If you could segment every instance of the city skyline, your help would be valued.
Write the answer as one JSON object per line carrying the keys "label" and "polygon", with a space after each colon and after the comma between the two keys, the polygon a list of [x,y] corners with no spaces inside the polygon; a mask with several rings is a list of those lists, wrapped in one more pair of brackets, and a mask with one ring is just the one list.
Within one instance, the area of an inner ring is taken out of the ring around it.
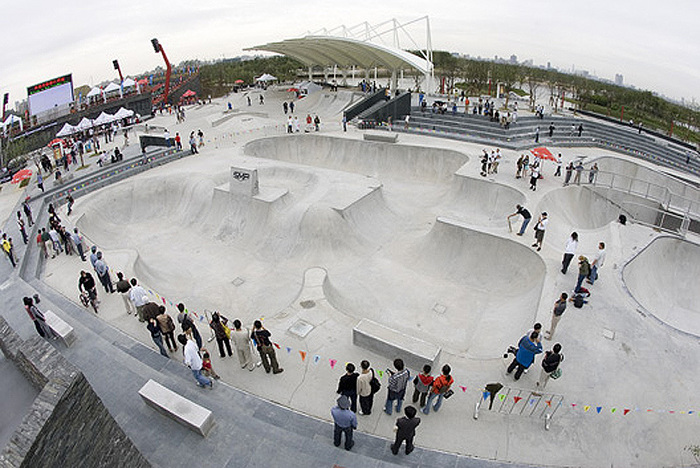
{"label": "city skyline", "polygon": [[[402,23],[429,14],[433,48],[475,57],[507,57],[514,55],[532,60],[535,65],[550,63],[559,70],[568,70],[572,64],[613,82],[616,74],[624,75],[624,85],[649,90],[673,99],[697,100],[700,87],[700,71],[693,63],[700,63],[700,34],[693,24],[700,7],[690,1],[676,1],[669,5],[623,1],[613,4],[594,0],[581,9],[547,0],[524,5],[510,0],[494,6],[448,1],[436,12],[426,12],[423,2],[405,0],[397,11],[395,1],[380,6],[361,0],[353,4],[351,9],[328,5],[319,0],[303,1],[295,9],[280,0],[271,0],[264,10],[249,2],[235,6],[202,4],[192,5],[180,0],[166,2],[158,0],[147,4],[117,5],[100,0],[86,5],[68,1],[76,8],[61,8],[49,15],[36,15],[37,8],[50,3],[40,0],[32,5],[14,4],[5,6],[0,26],[15,43],[0,50],[0,93],[10,92],[10,106],[26,98],[26,87],[72,72],[75,87],[118,79],[111,60],[118,59],[125,75],[133,76],[162,65],[162,60],[153,51],[149,39],[159,37],[174,64],[190,59],[211,60],[248,54],[243,49],[260,44],[302,36],[305,32],[344,25],[353,26],[373,17],[382,22],[395,17]],[[423,26],[416,24],[411,31],[418,44],[405,41],[400,47],[408,49],[424,46]],[[32,34],[23,34],[25,26],[16,18],[32,18]],[[659,24],[675,24],[673,28],[660,28]]]}

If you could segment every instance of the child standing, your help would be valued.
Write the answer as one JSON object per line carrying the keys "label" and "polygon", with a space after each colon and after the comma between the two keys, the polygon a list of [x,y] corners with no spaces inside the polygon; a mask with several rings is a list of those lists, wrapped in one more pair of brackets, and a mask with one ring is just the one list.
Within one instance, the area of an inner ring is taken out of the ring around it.
{"label": "child standing", "polygon": [[422,371],[413,381],[415,387],[412,400],[414,404],[420,399],[420,407],[424,407],[426,402],[427,397],[434,380],[430,373],[432,369],[430,365],[425,364]]}
{"label": "child standing", "polygon": [[220,378],[218,374],[214,371],[212,365],[210,355],[206,349],[203,350],[202,369],[202,373],[207,377],[218,379]]}

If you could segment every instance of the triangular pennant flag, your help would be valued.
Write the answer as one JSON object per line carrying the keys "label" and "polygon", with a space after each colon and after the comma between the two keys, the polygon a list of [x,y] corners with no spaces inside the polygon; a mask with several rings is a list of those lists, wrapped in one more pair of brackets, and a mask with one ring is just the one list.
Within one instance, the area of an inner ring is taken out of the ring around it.
{"label": "triangular pennant flag", "polygon": [[623,416],[628,414],[631,410],[629,409],[624,409],[623,412]]}
{"label": "triangular pennant flag", "polygon": [[459,387],[463,390],[461,391],[466,392],[467,388],[466,386],[459,385]]}
{"label": "triangular pennant flag", "polygon": [[332,359],[329,359],[330,366],[333,370],[337,362],[337,360],[330,358]]}
{"label": "triangular pennant flag", "polygon": [[150,289],[148,290],[149,294],[153,295],[153,293]]}
{"label": "triangular pennant flag", "polygon": [[544,402],[548,405],[547,406],[551,407],[551,404],[552,400],[547,400]]}
{"label": "triangular pennant flag", "polygon": [[290,354],[292,349],[290,347],[286,347],[286,350],[288,354]]}
{"label": "triangular pennant flag", "polygon": [[514,404],[517,404],[521,399],[522,401],[522,397],[516,396],[512,397],[514,398]]}
{"label": "triangular pennant flag", "polygon": [[274,345],[277,349],[281,349],[281,346],[277,343],[273,343]]}
{"label": "triangular pennant flag", "polygon": [[694,411],[688,411],[688,413],[689,415],[694,413]]}
{"label": "triangular pennant flag", "polygon": [[160,300],[160,297],[157,292],[155,295],[158,300]]}
{"label": "triangular pennant flag", "polygon": [[599,415],[602,409],[602,407],[600,406],[595,408],[597,409],[596,410]]}
{"label": "triangular pennant flag", "polygon": [[384,372],[381,370],[376,371],[378,372],[380,378],[384,378],[383,377]]}
{"label": "triangular pennant flag", "polygon": [[668,412],[671,414],[674,414],[676,412],[674,411],[669,410]]}
{"label": "triangular pennant flag", "polygon": [[502,394],[500,396],[499,395],[500,401],[504,401],[504,400],[506,396],[505,394]]}
{"label": "triangular pennant flag", "polygon": [[166,298],[162,297],[161,297],[163,304],[166,305]]}
{"label": "triangular pennant flag", "polygon": [[611,411],[611,413],[615,413],[616,412],[616,408],[612,408]]}
{"label": "triangular pennant flag", "polygon": [[483,391],[485,392],[482,392],[483,398],[485,400],[487,399],[490,394],[491,393],[487,391]]}
{"label": "triangular pennant flag", "polygon": [[588,412],[590,409],[590,405],[585,405],[584,408],[584,412]]}
{"label": "triangular pennant flag", "polygon": [[307,353],[305,351],[299,350],[299,353],[301,357],[302,361],[305,361],[306,355]]}
{"label": "triangular pennant flag", "polygon": [[572,403],[571,405],[572,407],[576,407],[578,405],[576,403]]}
{"label": "triangular pennant flag", "polygon": [[535,401],[535,399],[530,399],[529,402],[530,405],[533,405]]}
{"label": "triangular pennant flag", "polygon": [[321,357],[319,356],[321,355],[315,355],[313,361],[314,364],[318,364],[318,361],[319,363]]}
{"label": "triangular pennant flag", "polygon": [[649,412],[653,412],[654,410],[652,409],[648,409],[645,411]]}

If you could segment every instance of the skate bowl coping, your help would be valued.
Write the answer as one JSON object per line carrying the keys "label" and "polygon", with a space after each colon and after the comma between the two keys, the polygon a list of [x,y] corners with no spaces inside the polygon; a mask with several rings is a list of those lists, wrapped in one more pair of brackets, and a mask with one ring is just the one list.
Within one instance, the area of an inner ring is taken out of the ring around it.
{"label": "skate bowl coping", "polygon": [[162,414],[176,421],[191,430],[198,433],[205,438],[213,426],[214,422],[213,415],[211,411],[183,397],[151,379],[138,391],[144,402]]}
{"label": "skate bowl coping", "polygon": [[353,344],[364,348],[390,359],[401,358],[407,366],[416,369],[420,369],[426,364],[434,365],[440,353],[440,348],[435,345],[397,331],[368,319],[362,319],[353,329]]}
{"label": "skate bowl coping", "polygon": [[398,134],[394,133],[364,133],[362,138],[366,141],[373,141],[389,143],[396,143],[398,140]]}

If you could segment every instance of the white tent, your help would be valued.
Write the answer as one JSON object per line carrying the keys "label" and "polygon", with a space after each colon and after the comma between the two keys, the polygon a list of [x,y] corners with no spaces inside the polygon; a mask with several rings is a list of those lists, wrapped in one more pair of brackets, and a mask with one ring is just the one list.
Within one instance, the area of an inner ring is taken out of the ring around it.
{"label": "white tent", "polygon": [[133,116],[134,115],[134,111],[121,107],[113,116],[117,119],[121,119]]}
{"label": "white tent", "polygon": [[87,117],[83,117],[83,119],[74,127],[79,131],[81,131],[86,130],[90,128],[94,125],[92,120],[88,119]]}
{"label": "white tent", "polygon": [[101,95],[103,91],[98,87],[94,87],[88,92],[87,96],[88,98],[96,96]]}
{"label": "white tent", "polygon": [[106,94],[117,92],[121,90],[120,86],[112,82],[111,82],[105,87],[104,92]]}
{"label": "white tent", "polygon": [[56,137],[62,137],[70,135],[76,132],[76,128],[68,123],[65,123],[63,127],[61,129],[56,135]]}
{"label": "white tent", "polygon": [[94,125],[101,125],[110,123],[116,120],[117,120],[113,115],[105,113],[107,112],[103,112],[93,121]]}
{"label": "white tent", "polygon": [[123,87],[125,88],[134,87],[136,86],[136,82],[132,79],[127,77],[122,83]]}
{"label": "white tent", "polygon": [[256,81],[260,81],[264,82],[275,81],[278,79],[272,75],[265,73],[264,74],[257,78],[256,77]]}
{"label": "white tent", "polygon": [[5,120],[2,125],[3,129],[4,130],[8,128],[11,128],[15,123],[19,123],[20,129],[20,131],[23,131],[23,124],[22,119],[13,114],[9,114]]}

